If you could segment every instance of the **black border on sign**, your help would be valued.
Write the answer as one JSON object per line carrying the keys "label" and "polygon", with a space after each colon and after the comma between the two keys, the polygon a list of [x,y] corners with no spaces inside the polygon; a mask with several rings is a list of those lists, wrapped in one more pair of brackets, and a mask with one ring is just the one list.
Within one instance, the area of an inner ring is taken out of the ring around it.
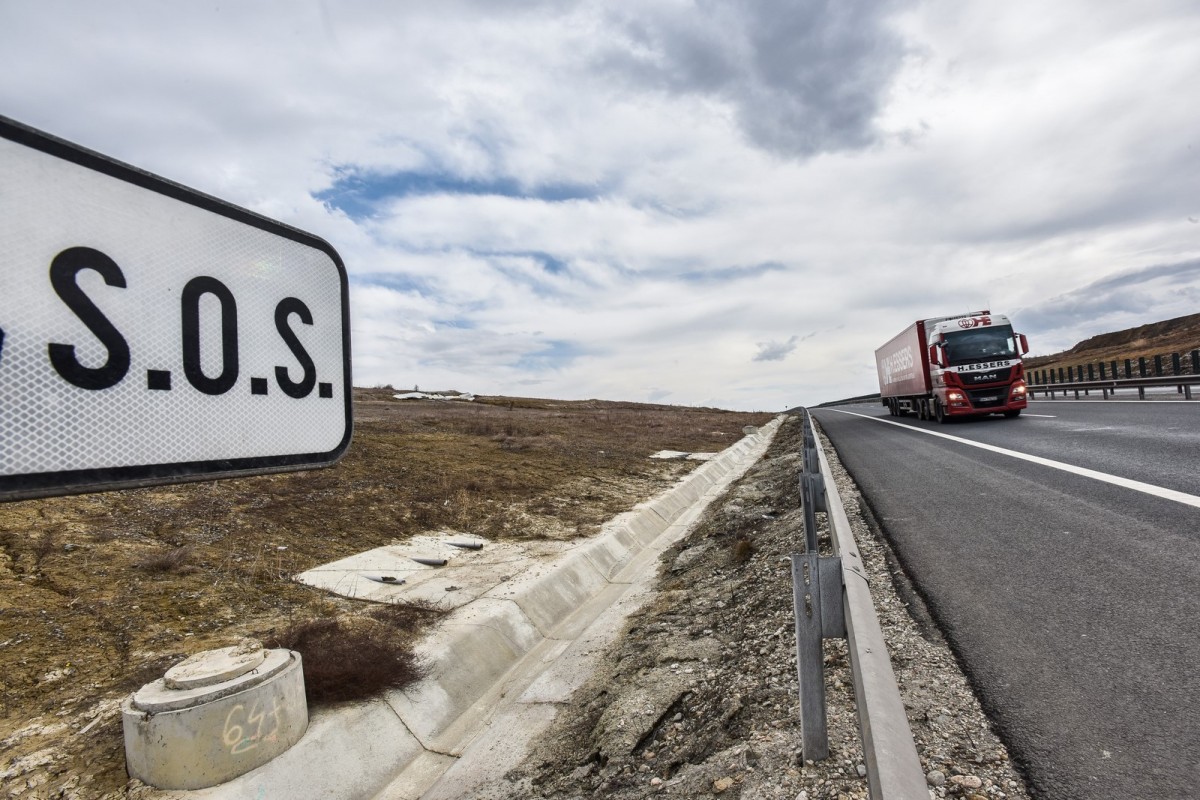
{"label": "black border on sign", "polygon": [[340,288],[343,351],[345,434],[341,442],[329,452],[77,470],[0,476],[0,501],[16,500],[231,477],[238,477],[329,466],[339,461],[348,449],[353,433],[352,387],[348,276],[342,258],[329,243],[318,237],[25,125],[0,114],[0,137],[43,153],[318,250],[328,255],[337,269]]}

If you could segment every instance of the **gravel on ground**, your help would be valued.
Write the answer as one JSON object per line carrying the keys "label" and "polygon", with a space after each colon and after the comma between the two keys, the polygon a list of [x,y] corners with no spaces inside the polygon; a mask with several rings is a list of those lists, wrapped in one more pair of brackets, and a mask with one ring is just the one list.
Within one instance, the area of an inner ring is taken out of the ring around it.
{"label": "gravel on ground", "polygon": [[[868,790],[845,639],[825,641],[824,656],[830,758],[807,761],[801,751],[789,554],[803,547],[803,521],[798,486],[802,432],[799,415],[789,416],[766,455],[712,505],[696,528],[662,558],[657,595],[632,617],[593,675],[560,710],[550,729],[535,742],[521,764],[493,781],[478,797],[492,799],[605,797],[620,800],[658,796],[806,800],[867,798]],[[823,443],[869,576],[874,601],[932,798],[1028,798],[1024,782],[995,733],[949,648],[897,568],[853,483],[827,442]]]}

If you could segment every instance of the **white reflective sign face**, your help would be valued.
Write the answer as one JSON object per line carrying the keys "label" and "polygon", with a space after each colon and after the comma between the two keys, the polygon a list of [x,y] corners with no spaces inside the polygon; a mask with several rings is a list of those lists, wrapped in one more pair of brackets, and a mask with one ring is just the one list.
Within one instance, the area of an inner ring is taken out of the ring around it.
{"label": "white reflective sign face", "polygon": [[348,290],[345,270],[336,252],[322,240],[32,131],[0,117],[0,500],[153,483],[328,465],[343,455],[351,435]]}

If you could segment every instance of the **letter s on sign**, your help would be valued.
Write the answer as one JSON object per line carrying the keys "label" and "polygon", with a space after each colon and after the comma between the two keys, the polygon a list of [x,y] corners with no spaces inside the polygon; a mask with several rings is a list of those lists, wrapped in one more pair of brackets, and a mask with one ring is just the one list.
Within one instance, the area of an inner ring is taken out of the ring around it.
{"label": "letter s on sign", "polygon": [[307,306],[299,298],[287,297],[278,304],[275,311],[275,323],[278,333],[291,351],[293,356],[300,365],[303,374],[299,382],[291,381],[286,367],[275,367],[276,379],[283,391],[292,398],[301,399],[310,394],[316,382],[316,375],[314,362],[295,333],[288,324],[289,318],[294,313],[304,325],[313,325],[313,317]]}
{"label": "letter s on sign", "polygon": [[48,345],[49,358],[53,367],[63,379],[80,388],[92,390],[108,389],[122,381],[130,368],[130,349],[124,337],[77,284],[78,273],[91,268],[101,275],[107,285],[126,289],[125,278],[119,267],[110,257],[99,251],[88,247],[73,247],[59,253],[50,264],[50,281],[56,293],[90,330],[107,350],[108,356],[105,364],[95,368],[85,367],[77,360],[74,344],[52,343]]}

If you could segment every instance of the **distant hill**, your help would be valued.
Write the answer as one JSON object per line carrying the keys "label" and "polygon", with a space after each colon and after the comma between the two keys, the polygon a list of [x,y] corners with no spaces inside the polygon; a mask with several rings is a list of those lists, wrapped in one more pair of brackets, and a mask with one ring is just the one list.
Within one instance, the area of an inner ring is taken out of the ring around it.
{"label": "distant hill", "polygon": [[1176,353],[1187,353],[1194,349],[1200,349],[1200,313],[1198,313],[1108,333],[1099,334],[1078,343],[1068,350],[1058,353],[1025,359],[1026,367],[1030,369],[1054,368],[1104,361],[1131,359]]}

